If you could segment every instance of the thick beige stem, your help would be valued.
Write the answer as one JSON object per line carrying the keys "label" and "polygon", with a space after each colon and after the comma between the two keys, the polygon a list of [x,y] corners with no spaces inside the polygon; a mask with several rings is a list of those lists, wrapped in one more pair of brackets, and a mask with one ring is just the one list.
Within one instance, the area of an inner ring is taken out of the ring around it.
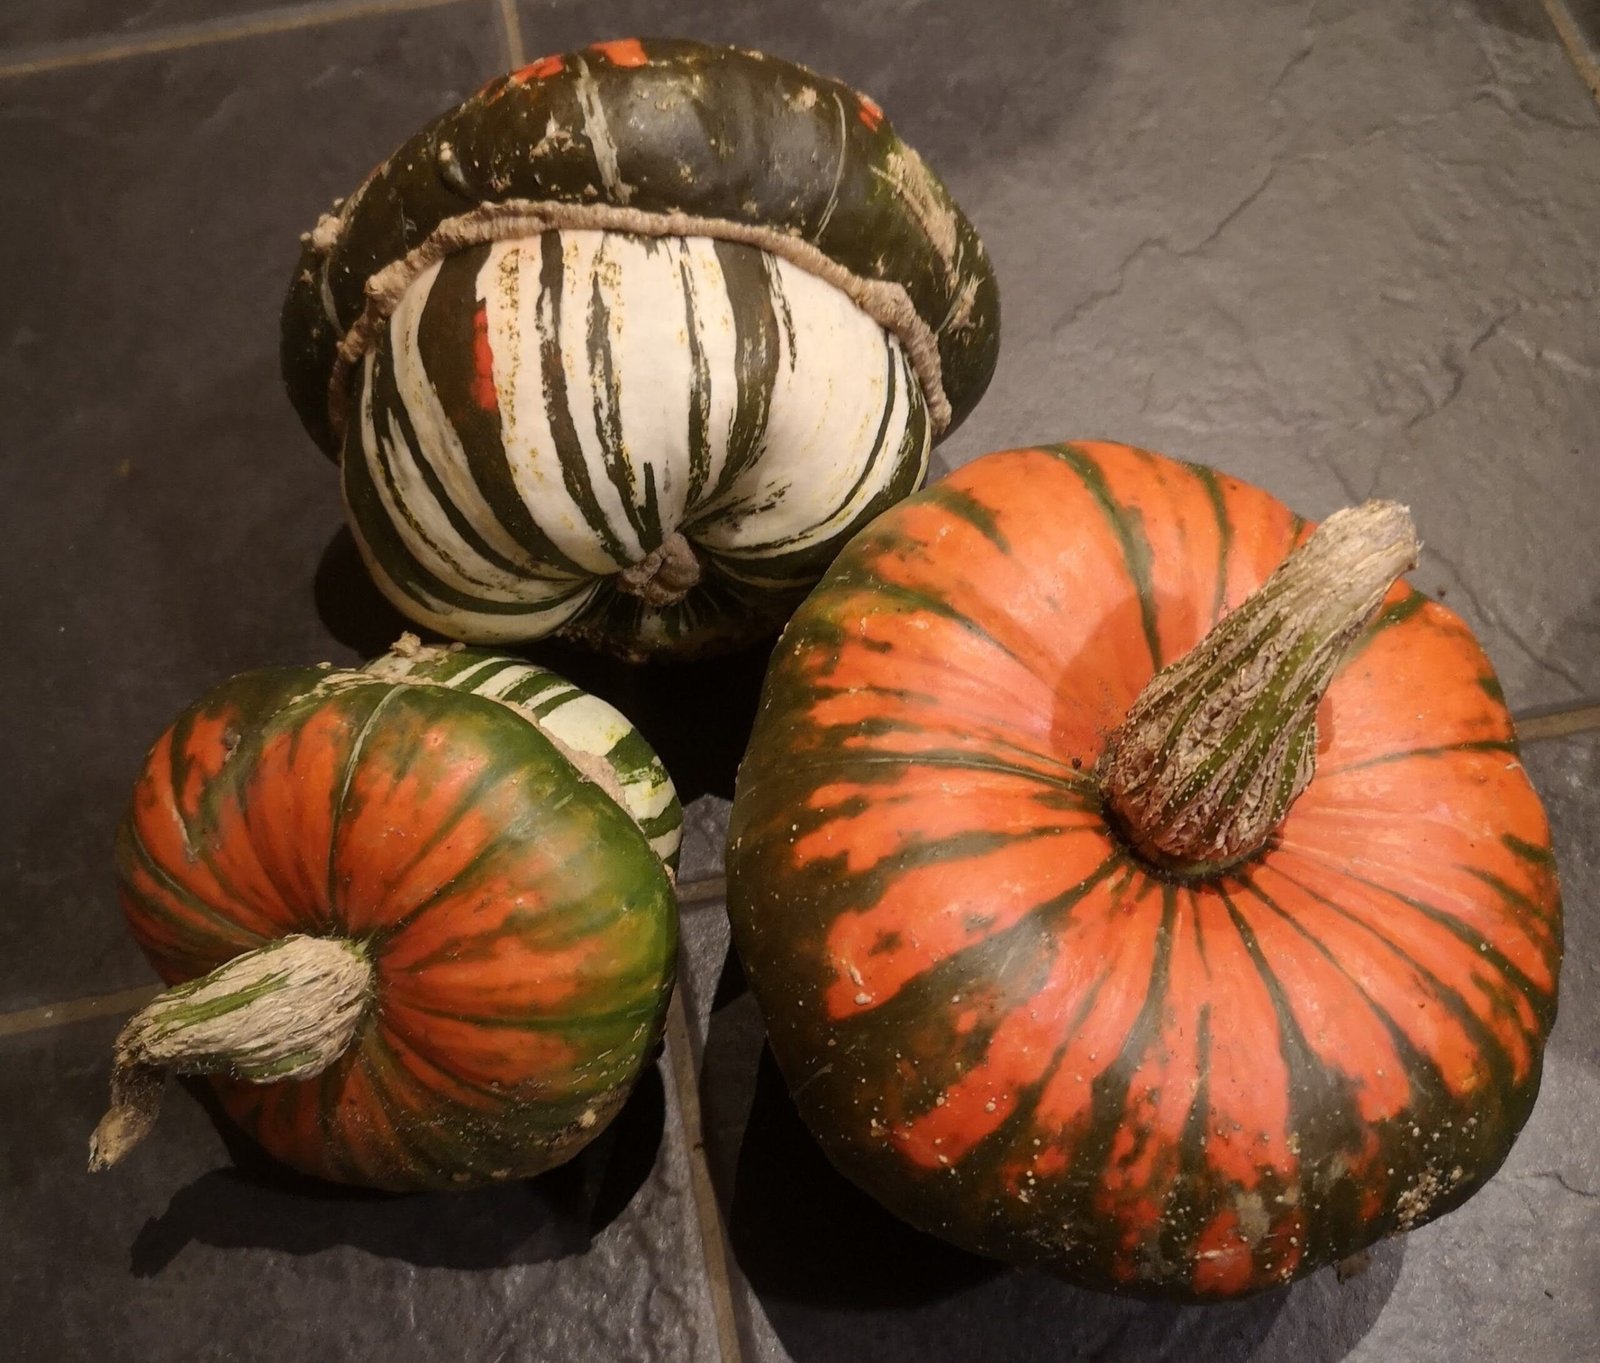
{"label": "thick beige stem", "polygon": [[638,597],[656,608],[677,603],[699,582],[701,575],[699,559],[692,545],[682,534],[675,532],[639,563],[621,571],[617,576],[620,589]]}
{"label": "thick beige stem", "polygon": [[1218,873],[1252,855],[1264,845],[1313,775],[1316,745],[1315,710],[1341,661],[1372,618],[1393,582],[1416,563],[1419,545],[1409,513],[1394,503],[1374,501],[1332,515],[1247,600],[1219,622],[1192,651],[1153,677],[1112,737],[1097,767],[1108,815],[1129,844],[1146,860],[1177,875],[1196,877]]}
{"label": "thick beige stem", "polygon": [[92,1172],[113,1166],[151,1130],[157,1118],[166,1074],[224,1073],[233,1078],[262,1083],[310,1077],[329,1067],[349,1046],[370,1002],[374,972],[362,948],[351,940],[294,935],[234,958],[209,974],[166,991],[130,1019],[116,1040],[111,1087],[111,1106],[91,1137],[89,1167]]}

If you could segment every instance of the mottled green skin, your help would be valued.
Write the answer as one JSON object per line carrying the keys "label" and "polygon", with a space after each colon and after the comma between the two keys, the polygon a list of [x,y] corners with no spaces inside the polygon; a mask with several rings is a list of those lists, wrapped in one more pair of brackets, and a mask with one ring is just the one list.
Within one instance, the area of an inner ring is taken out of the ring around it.
{"label": "mottled green skin", "polygon": [[[774,57],[680,40],[646,40],[644,65],[618,64],[599,49],[587,49],[495,80],[408,140],[365,181],[341,210],[342,231],[327,260],[308,242],[295,269],[282,317],[282,369],[291,399],[311,435],[332,459],[340,447],[328,416],[328,391],[338,339],[362,313],[367,279],[423,242],[441,222],[482,204],[514,199],[581,205],[606,202],[605,181],[585,129],[579,90],[580,66],[591,80],[616,148],[618,181],[627,187],[625,206],[648,213],[676,212],[766,227],[805,240],[855,276],[901,284],[937,341],[953,430],[979,400],[994,370],[1000,337],[997,283],[977,232],[930,173],[925,179],[931,202],[953,233],[943,253],[908,200],[888,187],[895,164],[920,163],[876,107],[848,87]],[[533,154],[554,128],[559,150]],[[447,143],[453,152],[452,169],[442,169],[438,150]],[[562,65],[548,74],[526,74],[558,59]],[[324,281],[338,320],[324,313]]]}

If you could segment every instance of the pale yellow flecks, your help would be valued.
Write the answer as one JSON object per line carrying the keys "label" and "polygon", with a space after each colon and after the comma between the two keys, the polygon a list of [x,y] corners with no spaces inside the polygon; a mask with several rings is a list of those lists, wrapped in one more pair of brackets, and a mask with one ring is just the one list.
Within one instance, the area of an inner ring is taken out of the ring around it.
{"label": "pale yellow flecks", "polygon": [[892,187],[906,205],[944,265],[947,276],[953,280],[956,275],[960,246],[957,214],[953,206],[941,192],[931,173],[914,149],[902,143],[890,150],[883,167],[873,167],[873,173]]}

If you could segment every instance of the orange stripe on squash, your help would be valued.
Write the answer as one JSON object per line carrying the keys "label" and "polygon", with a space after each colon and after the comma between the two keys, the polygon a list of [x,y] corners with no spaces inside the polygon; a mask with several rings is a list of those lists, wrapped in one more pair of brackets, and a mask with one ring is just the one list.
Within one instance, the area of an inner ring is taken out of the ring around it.
{"label": "orange stripe on squash", "polygon": [[370,998],[348,1046],[312,1077],[252,1084],[211,1076],[224,1106],[277,1158],[320,1177],[398,1189],[450,1187],[534,1174],[572,1155],[598,1132],[638,1074],[662,1025],[676,939],[668,874],[637,825],[512,708],[441,685],[393,683],[370,674],[284,670],[233,679],[187,713],[153,745],[119,836],[119,892],[136,939],[168,983],[182,983],[294,932],[347,938],[371,966]]}
{"label": "orange stripe on squash", "polygon": [[612,65],[621,68],[637,68],[649,64],[649,58],[641,42],[636,37],[602,42],[593,44],[591,50],[603,55]]}
{"label": "orange stripe on squash", "polygon": [[538,59],[513,72],[510,77],[511,81],[521,84],[547,79],[560,73],[564,68],[564,58],[560,55],[548,55]]}
{"label": "orange stripe on squash", "polygon": [[480,302],[473,316],[473,358],[472,397],[477,406],[486,413],[495,414],[499,409],[494,370],[494,358],[491,346],[486,303]]}

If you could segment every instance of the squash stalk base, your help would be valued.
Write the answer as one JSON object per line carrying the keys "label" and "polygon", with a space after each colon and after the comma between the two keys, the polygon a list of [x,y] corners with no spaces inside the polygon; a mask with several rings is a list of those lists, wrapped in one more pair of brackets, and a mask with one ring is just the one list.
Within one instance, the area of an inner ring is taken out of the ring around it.
{"label": "squash stalk base", "polygon": [[118,1162],[151,1131],[158,1116],[166,1074],[224,1073],[233,1078],[261,1084],[307,1078],[327,1070],[348,1048],[369,1008],[373,991],[373,968],[362,945],[348,939],[291,935],[236,957],[208,974],[167,990],[129,1020],[116,1040],[109,1109],[90,1139],[89,1170],[100,1171]]}
{"label": "squash stalk base", "polygon": [[1110,822],[1145,862],[1190,881],[1219,874],[1260,852],[1313,776],[1317,744],[1316,709],[1336,672],[1399,576],[1416,565],[1419,543],[1408,511],[1395,503],[1373,501],[1333,514],[1252,594],[1219,621],[1191,651],[1156,674],[1111,736],[1096,769]]}

